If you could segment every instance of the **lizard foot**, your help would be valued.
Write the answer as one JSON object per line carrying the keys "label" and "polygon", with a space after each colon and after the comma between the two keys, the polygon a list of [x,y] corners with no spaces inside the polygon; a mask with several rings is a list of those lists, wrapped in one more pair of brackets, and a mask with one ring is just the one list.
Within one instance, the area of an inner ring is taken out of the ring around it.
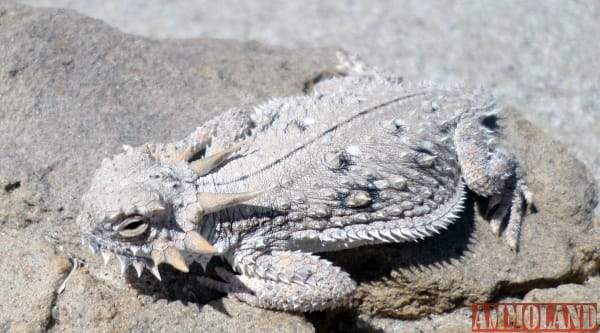
{"label": "lizard foot", "polygon": [[336,307],[347,304],[350,300],[356,284],[347,273],[325,260],[307,253],[286,251],[271,251],[273,252],[247,255],[235,261],[240,263],[236,265],[243,274],[238,275],[221,268],[216,269],[217,275],[226,282],[217,281],[204,277],[197,278],[199,282],[206,286],[233,296],[252,305],[271,309],[291,311],[316,311]]}

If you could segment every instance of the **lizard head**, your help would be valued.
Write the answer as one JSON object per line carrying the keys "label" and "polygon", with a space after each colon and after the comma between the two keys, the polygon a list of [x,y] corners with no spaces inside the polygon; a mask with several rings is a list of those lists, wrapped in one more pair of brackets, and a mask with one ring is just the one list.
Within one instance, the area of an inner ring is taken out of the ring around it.
{"label": "lizard head", "polygon": [[101,166],[95,173],[88,191],[83,197],[83,208],[77,219],[82,235],[83,242],[88,244],[92,252],[100,251],[106,263],[114,254],[119,259],[123,273],[131,264],[140,275],[145,267],[160,279],[157,266],[161,263],[167,263],[184,273],[188,271],[187,263],[202,255],[212,255],[218,252],[198,231],[203,216],[257,196],[252,194],[224,194],[199,192],[195,181],[201,176],[192,169],[187,161],[165,162],[156,157],[148,145],[135,148],[126,147],[124,152],[102,162]]}

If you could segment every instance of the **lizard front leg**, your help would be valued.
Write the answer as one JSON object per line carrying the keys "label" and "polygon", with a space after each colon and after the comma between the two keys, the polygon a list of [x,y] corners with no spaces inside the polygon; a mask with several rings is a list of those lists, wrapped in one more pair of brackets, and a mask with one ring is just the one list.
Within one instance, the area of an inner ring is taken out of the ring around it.
{"label": "lizard front leg", "polygon": [[347,305],[357,285],[349,276],[350,275],[328,261],[308,253],[287,251],[271,251],[233,255],[234,268],[242,275],[237,275],[222,268],[217,268],[217,273],[226,282],[220,282],[204,277],[198,278],[201,283],[210,287],[224,292],[252,305],[271,309],[291,311],[315,311]]}

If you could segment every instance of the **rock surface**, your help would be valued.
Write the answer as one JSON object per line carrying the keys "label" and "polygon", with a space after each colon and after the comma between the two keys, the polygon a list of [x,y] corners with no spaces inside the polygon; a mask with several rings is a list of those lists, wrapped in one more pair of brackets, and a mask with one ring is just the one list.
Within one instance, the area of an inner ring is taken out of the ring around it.
{"label": "rock surface", "polygon": [[3,287],[0,297],[0,332],[41,332],[52,326],[54,321],[51,314],[55,305],[59,289],[71,268],[69,260],[55,248],[46,242],[30,238],[28,232],[21,233],[16,230],[1,228],[0,233],[0,249],[3,254],[0,263],[0,283]]}
{"label": "rock surface", "polygon": [[148,296],[140,295],[133,288],[115,288],[94,277],[85,269],[80,269],[69,280],[69,287],[58,297],[55,315],[58,319],[57,331],[86,332],[100,331],[121,332],[274,332],[313,332],[313,327],[302,316],[279,312],[262,310],[227,298],[205,304],[185,304],[179,301],[171,302],[165,299],[155,300]]}
{"label": "rock surface", "polygon": [[[447,232],[422,243],[363,248],[328,255],[362,283],[354,309],[306,316],[260,310],[189,286],[187,276],[168,273],[163,284],[144,276],[141,281],[119,278],[115,261],[104,268],[100,259],[81,246],[75,221],[81,195],[101,160],[118,152],[122,144],[176,141],[212,115],[229,108],[254,104],[270,97],[303,93],[318,76],[333,74],[335,61],[333,49],[292,51],[256,44],[201,39],[158,41],[124,34],[98,21],[65,11],[41,10],[0,2],[0,195],[0,237],[5,255],[0,260],[4,288],[0,292],[0,331],[133,331],[138,330],[223,332],[245,330],[297,332],[317,330],[378,330],[378,326],[362,320],[356,314],[416,318],[452,310],[471,302],[522,294],[532,289],[583,282],[600,262],[598,230],[592,227],[592,210],[598,199],[591,174],[561,146],[550,141],[509,107],[500,122],[507,134],[505,144],[514,147],[523,161],[538,210],[526,218],[519,254],[510,253],[492,233],[477,212],[484,208],[471,199],[466,218]],[[72,274],[69,260],[85,264]],[[57,293],[66,278],[64,292]],[[17,298],[24,306],[13,306]],[[448,316],[462,316],[460,311]]]}
{"label": "rock surface", "polygon": [[[459,333],[470,332],[472,323],[470,308],[462,308],[448,314],[440,315],[431,315],[418,321],[404,321],[382,318],[374,318],[363,314],[358,317],[356,321],[356,327],[368,331],[374,331],[412,333],[432,332],[441,333]],[[503,302],[599,302],[598,295],[600,295],[600,277],[596,276],[589,279],[582,284],[565,284],[554,288],[540,289],[534,289],[528,292],[523,299],[509,298],[504,298],[498,301]],[[600,323],[600,314],[597,314],[597,319]]]}
{"label": "rock surface", "polygon": [[[526,294],[523,300],[526,302],[553,302],[551,301],[560,302],[598,302],[598,295],[600,295],[600,276],[595,276],[590,278],[582,284],[565,284],[555,288],[541,289],[533,289]],[[598,313],[600,319],[600,312],[599,314]]]}

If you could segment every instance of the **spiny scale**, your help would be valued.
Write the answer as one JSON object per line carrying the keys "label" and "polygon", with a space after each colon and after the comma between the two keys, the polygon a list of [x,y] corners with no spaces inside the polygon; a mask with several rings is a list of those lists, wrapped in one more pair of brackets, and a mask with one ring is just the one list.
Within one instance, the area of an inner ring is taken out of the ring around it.
{"label": "spiny scale", "polygon": [[138,278],[141,277],[143,270],[145,266],[144,264],[138,261],[134,261],[132,264],[132,265],[136,271]]}
{"label": "spiny scale", "polygon": [[121,274],[124,274],[128,267],[130,263],[127,257],[120,255],[116,255],[117,258],[120,264]]}
{"label": "spiny scale", "polygon": [[113,255],[111,251],[102,249],[100,252],[101,252],[101,255],[104,261],[105,266],[110,260],[112,256]]}
{"label": "spiny scale", "polygon": [[157,264],[153,266],[149,267],[150,272],[159,280],[162,280]]}

